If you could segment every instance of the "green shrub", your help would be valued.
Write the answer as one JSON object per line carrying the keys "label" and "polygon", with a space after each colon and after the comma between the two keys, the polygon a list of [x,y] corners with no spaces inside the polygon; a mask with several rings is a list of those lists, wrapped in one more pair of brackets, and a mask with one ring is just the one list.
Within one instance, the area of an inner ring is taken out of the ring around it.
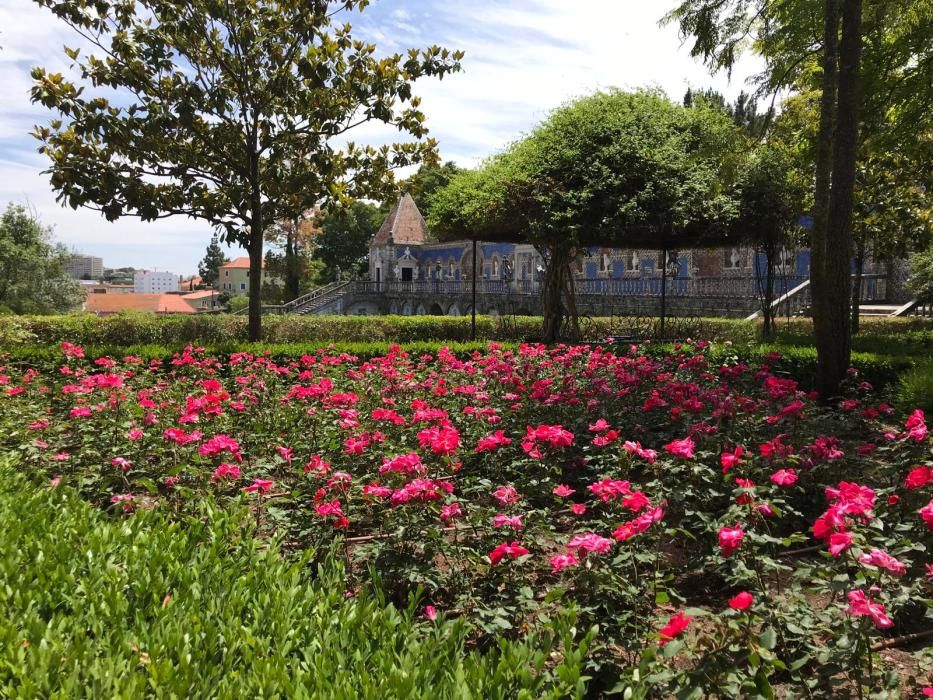
{"label": "green shrub", "polygon": [[897,399],[899,407],[905,410],[913,408],[922,408],[928,415],[933,414],[933,362],[926,361],[905,372],[901,377],[897,394]]}
{"label": "green shrub", "polygon": [[584,692],[580,669],[584,646],[573,644],[569,617],[553,622],[548,629],[530,634],[524,642],[502,642],[486,652],[464,650],[467,628],[464,620],[426,622],[414,603],[398,611],[376,590],[361,590],[348,597],[342,569],[330,560],[313,575],[306,561],[285,562],[276,547],[252,538],[246,509],[220,510],[206,500],[198,517],[172,523],[156,507],[124,518],[109,516],[83,503],[69,488],[36,488],[4,464],[0,466],[0,524],[5,538],[0,558],[0,611],[7,622],[0,627],[0,696],[7,698],[64,697],[114,698],[119,697],[451,698],[578,697]]}
{"label": "green shrub", "polygon": [[[12,333],[25,333],[37,343],[56,344],[65,341],[86,345],[132,345],[156,343],[172,346],[189,343],[212,344],[247,338],[247,319],[245,315],[219,314],[187,315],[162,315],[130,313],[100,318],[88,315],[0,317],[0,347],[7,348],[17,344]],[[468,341],[471,337],[471,319],[467,317],[424,316],[420,317],[388,316],[270,316],[264,318],[264,338],[268,343],[381,341],[403,343],[425,341]],[[677,336],[720,340],[749,341],[754,339],[755,325],[736,319],[671,319],[666,333]],[[539,338],[541,330],[541,319],[537,317],[507,316],[498,317],[480,316],[476,318],[476,338],[519,342]],[[639,338],[651,337],[657,334],[657,319],[637,318],[587,318],[582,321],[582,330],[588,339],[597,340],[613,335],[632,335]]]}
{"label": "green shrub", "polygon": [[[266,356],[275,361],[283,363],[323,351],[331,355],[348,354],[363,360],[386,355],[395,344],[388,342],[359,342],[247,343],[227,342],[201,346],[205,352],[226,361],[231,354],[244,352]],[[153,360],[170,361],[175,354],[183,351],[184,346],[150,343],[139,345],[88,345],[84,347],[86,357],[93,359],[104,357],[119,359],[129,356],[134,356],[146,362]],[[19,345],[0,354],[0,359],[6,362],[34,367],[59,364],[64,357],[58,345],[33,345]],[[487,351],[489,341],[455,342],[424,341],[400,344],[401,349],[416,358],[422,355],[437,353],[440,348],[445,347],[459,358],[464,358],[478,351]],[[505,347],[514,347],[514,343],[499,343]]]}

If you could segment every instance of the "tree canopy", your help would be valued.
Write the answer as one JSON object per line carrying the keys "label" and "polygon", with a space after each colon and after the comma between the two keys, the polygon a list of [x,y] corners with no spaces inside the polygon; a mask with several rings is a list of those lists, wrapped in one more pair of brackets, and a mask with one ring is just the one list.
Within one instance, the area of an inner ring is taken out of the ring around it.
{"label": "tree canopy", "polygon": [[380,225],[384,216],[380,208],[365,202],[355,202],[350,207],[333,211],[322,217],[319,223],[320,231],[314,240],[314,247],[313,257],[323,263],[328,281],[335,279],[338,273],[344,275],[359,272],[368,255],[370,241]]}
{"label": "tree canopy", "polygon": [[83,293],[79,285],[66,274],[65,267],[70,255],[63,245],[53,242],[51,229],[43,226],[24,206],[9,204],[0,218],[0,314],[5,310],[17,313],[51,313],[68,311],[81,304]]}
{"label": "tree canopy", "polygon": [[[412,90],[416,79],[458,71],[461,54],[435,46],[380,58],[374,45],[353,39],[350,24],[334,24],[334,17],[367,7],[367,0],[273,2],[269,0],[194,0],[182,3],[164,0],[35,0],[48,8],[94,48],[96,56],[65,48],[81,79],[74,82],[42,68],[34,68],[32,99],[56,111],[61,117],[34,130],[50,163],[51,184],[63,204],[96,208],[111,220],[131,214],[147,221],[178,214],[210,221],[225,240],[246,247],[250,258],[250,338],[260,339],[260,284],[264,233],[272,223],[334,200],[344,204],[361,197],[382,198],[393,186],[392,170],[418,163],[434,154],[435,143],[426,137],[425,117]],[[381,121],[414,140],[376,147],[334,142],[368,121]]]}
{"label": "tree canopy", "polygon": [[858,163],[872,153],[928,147],[933,129],[933,8],[933,0],[888,0],[879,3],[860,0],[805,0],[775,3],[769,0],[684,0],[662,21],[678,23],[683,39],[692,41],[691,52],[714,70],[731,70],[741,52],[751,46],[766,60],[766,68],[758,78],[760,90],[775,99],[782,90],[816,93],[819,103],[819,116],[815,135],[813,161],[813,227],[810,241],[814,331],[819,361],[818,386],[825,397],[833,395],[846,375],[851,347],[849,255],[845,254],[858,244],[857,221]]}
{"label": "tree canopy", "polygon": [[722,244],[737,232],[730,224],[736,213],[735,202],[729,190],[740,163],[739,135],[727,112],[704,104],[686,109],[654,91],[625,92],[614,90],[594,94],[560,107],[526,137],[476,170],[461,173],[435,195],[429,225],[439,237],[528,242],[540,247],[547,262],[544,298],[546,339],[553,339],[559,333],[564,314],[575,315],[570,263],[584,246],[644,247],[679,247],[706,243]]}

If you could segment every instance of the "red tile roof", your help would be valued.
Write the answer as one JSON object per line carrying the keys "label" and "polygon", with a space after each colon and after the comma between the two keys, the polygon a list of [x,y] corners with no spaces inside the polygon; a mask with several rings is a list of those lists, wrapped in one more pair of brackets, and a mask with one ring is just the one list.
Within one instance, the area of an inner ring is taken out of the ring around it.
{"label": "red tile roof", "polygon": [[249,269],[250,265],[249,258],[248,256],[243,256],[235,259],[222,265],[220,269],[227,268]]}
{"label": "red tile roof", "polygon": [[405,193],[392,209],[373,239],[373,245],[387,245],[390,237],[395,244],[422,244],[428,241],[429,233],[425,222],[410,194]]}
{"label": "red tile roof", "polygon": [[90,294],[87,299],[85,310],[89,312],[105,315],[119,313],[125,311],[133,311],[163,313],[197,313],[180,295],[166,294]]}
{"label": "red tile roof", "polygon": [[217,296],[217,292],[212,290],[202,290],[181,295],[182,298],[186,300],[197,300],[214,296]]}

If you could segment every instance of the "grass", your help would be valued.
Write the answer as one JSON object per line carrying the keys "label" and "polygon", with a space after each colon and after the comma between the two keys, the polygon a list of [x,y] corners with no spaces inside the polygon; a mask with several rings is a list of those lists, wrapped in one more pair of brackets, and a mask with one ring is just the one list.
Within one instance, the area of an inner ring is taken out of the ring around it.
{"label": "grass", "polygon": [[[414,600],[404,611],[387,604],[377,589],[363,589],[347,598],[342,570],[331,562],[311,571],[306,560],[285,561],[276,546],[253,539],[245,510],[222,511],[206,501],[198,517],[172,522],[156,508],[124,517],[96,511],[68,488],[38,487],[14,471],[10,461],[0,461],[0,527],[4,534],[0,558],[0,614],[7,622],[0,627],[0,696],[7,698],[135,698],[142,697],[211,698],[272,697],[307,698],[454,698],[575,697],[583,691],[579,672],[583,649],[571,643],[569,616],[522,642],[504,642],[484,653],[465,649],[466,626],[459,621],[428,622],[420,617]],[[550,661],[551,652],[562,654],[559,666]]]}

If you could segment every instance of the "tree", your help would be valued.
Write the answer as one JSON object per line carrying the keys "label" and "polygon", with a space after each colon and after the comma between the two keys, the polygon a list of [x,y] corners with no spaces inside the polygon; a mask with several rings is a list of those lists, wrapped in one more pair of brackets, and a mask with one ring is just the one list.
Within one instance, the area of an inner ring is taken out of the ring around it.
{"label": "tree", "polygon": [[911,267],[909,285],[919,302],[927,304],[933,303],[933,246],[911,257]]}
{"label": "tree", "polygon": [[[433,198],[436,192],[448,184],[452,178],[459,174],[463,170],[452,161],[448,161],[442,164],[436,163],[424,163],[415,174],[400,183],[400,190],[411,195],[426,221],[430,215],[433,204]],[[389,208],[394,205],[396,201],[391,201]]]}
{"label": "tree", "polygon": [[738,133],[724,111],[703,106],[687,109],[673,103],[657,92],[600,92],[558,108],[527,137],[476,170],[462,173],[435,195],[429,226],[442,238],[502,239],[533,243],[546,261],[543,284],[544,340],[557,340],[566,317],[575,333],[576,310],[571,263],[588,246],[644,247],[727,240],[736,206],[727,189],[738,163]]}
{"label": "tree", "polygon": [[764,254],[765,270],[754,270],[759,283],[764,338],[769,339],[774,336],[774,313],[773,304],[776,270],[776,262],[789,242],[805,200],[805,189],[803,184],[796,176],[792,157],[776,143],[766,143],[754,150],[739,177],[736,187],[736,197],[738,204],[738,213],[733,225],[741,232],[753,231],[759,252]]}
{"label": "tree", "polygon": [[[109,220],[131,215],[146,220],[181,214],[211,222],[223,240],[245,247],[250,257],[249,338],[261,339],[260,284],[265,232],[272,223],[328,202],[348,203],[358,197],[382,198],[393,186],[392,169],[419,163],[435,151],[436,144],[426,137],[425,119],[411,86],[422,76],[443,76],[458,69],[461,55],[436,46],[378,59],[374,45],[352,39],[350,25],[332,26],[334,14],[365,8],[367,0],[273,2],[269,0],[194,0],[182,3],[166,0],[39,0],[101,54],[84,57],[77,49],[65,49],[82,77],[76,84],[42,68],[33,69],[32,99],[62,115],[34,132],[50,162],[51,183],[61,203],[98,209]],[[339,148],[333,141],[369,121],[383,122],[416,140],[373,148],[349,142]]]}
{"label": "tree", "polygon": [[317,232],[312,216],[296,215],[294,218],[277,222],[271,226],[266,235],[267,241],[279,250],[278,254],[270,250],[266,256],[267,272],[277,275],[285,281],[281,291],[285,301],[294,300],[309,289],[310,283],[308,272],[313,239]]}
{"label": "tree", "polygon": [[53,242],[51,229],[43,226],[34,215],[23,206],[9,204],[0,218],[0,309],[7,309],[16,313],[51,313],[71,310],[81,303],[83,294],[79,284],[66,274],[65,266],[71,254],[63,246]]}
{"label": "tree", "polygon": [[350,207],[329,212],[320,219],[320,233],[316,236],[313,257],[323,263],[327,280],[332,281],[339,274],[362,271],[368,257],[369,243],[382,222],[383,214],[379,208],[366,202],[355,202]]}
{"label": "tree", "polygon": [[[786,86],[788,79],[811,54],[799,36],[809,32],[809,39],[820,36],[818,29],[822,25],[820,125],[817,138],[811,257],[811,287],[813,291],[813,324],[818,356],[818,390],[827,398],[835,394],[848,369],[851,351],[849,259],[839,251],[850,251],[855,167],[858,137],[859,83],[862,42],[862,0],[828,0],[793,3],[775,3],[765,0],[686,0],[664,19],[678,22],[682,35],[695,37],[692,54],[704,58],[712,68],[731,68],[748,37],[755,36],[758,48],[770,62],[766,84]],[[796,27],[787,21],[791,17],[800,24]],[[809,21],[799,21],[809,11]],[[788,64],[788,56],[796,57]]]}
{"label": "tree", "polygon": [[204,284],[213,287],[219,277],[220,267],[228,261],[219,244],[218,236],[215,234],[206,250],[205,256],[199,264],[198,271],[201,278]]}

